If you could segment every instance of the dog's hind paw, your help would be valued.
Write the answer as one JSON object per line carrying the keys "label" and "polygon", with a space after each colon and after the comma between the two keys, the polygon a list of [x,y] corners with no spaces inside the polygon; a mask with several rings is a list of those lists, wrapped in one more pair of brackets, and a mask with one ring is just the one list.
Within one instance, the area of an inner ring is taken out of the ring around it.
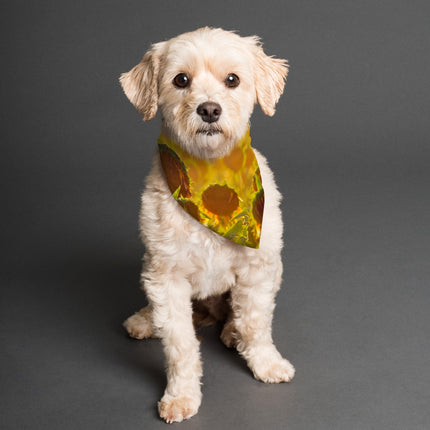
{"label": "dog's hind paw", "polygon": [[137,339],[142,339],[150,337],[154,337],[152,325],[151,309],[147,306],[128,318],[123,324],[124,327],[127,331],[130,337]]}
{"label": "dog's hind paw", "polygon": [[221,333],[220,338],[224,345],[228,348],[235,348],[237,345],[236,331],[234,325],[233,321],[229,321],[231,322],[226,323]]}
{"label": "dog's hind paw", "polygon": [[167,423],[180,422],[185,419],[189,419],[197,413],[200,405],[200,400],[196,401],[196,400],[189,397],[173,397],[165,395],[158,404],[158,408],[160,417],[164,419]]}

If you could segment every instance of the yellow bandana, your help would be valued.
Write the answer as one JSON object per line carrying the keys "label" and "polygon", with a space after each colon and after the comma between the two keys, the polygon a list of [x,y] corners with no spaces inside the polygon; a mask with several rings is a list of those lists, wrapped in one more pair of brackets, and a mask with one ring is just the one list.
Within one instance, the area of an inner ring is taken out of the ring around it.
{"label": "yellow bandana", "polygon": [[170,190],[173,196],[186,212],[207,227],[222,236],[236,243],[254,248],[259,247],[264,204],[264,192],[258,163],[251,145],[251,139],[248,130],[231,152],[225,157],[212,160],[205,160],[196,158],[185,151],[177,144],[161,133],[158,140],[161,162]]}

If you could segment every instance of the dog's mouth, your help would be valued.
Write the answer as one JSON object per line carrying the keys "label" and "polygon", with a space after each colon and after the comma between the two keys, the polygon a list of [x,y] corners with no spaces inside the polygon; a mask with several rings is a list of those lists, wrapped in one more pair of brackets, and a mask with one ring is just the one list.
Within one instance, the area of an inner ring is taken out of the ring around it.
{"label": "dog's mouth", "polygon": [[212,127],[208,128],[201,128],[197,130],[196,134],[202,134],[207,136],[211,136],[224,133],[223,132],[223,130],[221,128],[217,127]]}

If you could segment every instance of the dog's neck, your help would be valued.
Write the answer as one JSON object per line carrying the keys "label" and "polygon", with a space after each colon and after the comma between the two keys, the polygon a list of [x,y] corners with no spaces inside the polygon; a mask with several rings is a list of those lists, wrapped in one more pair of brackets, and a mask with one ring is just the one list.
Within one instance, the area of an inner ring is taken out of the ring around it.
{"label": "dog's neck", "polygon": [[258,163],[251,145],[249,129],[234,146],[233,150],[225,156],[215,159],[208,160],[198,158],[188,152],[180,145],[162,133],[159,138],[158,142],[161,164],[170,190],[173,196],[186,212],[202,224],[224,237],[238,244],[254,248],[259,247],[264,205],[264,192]]}

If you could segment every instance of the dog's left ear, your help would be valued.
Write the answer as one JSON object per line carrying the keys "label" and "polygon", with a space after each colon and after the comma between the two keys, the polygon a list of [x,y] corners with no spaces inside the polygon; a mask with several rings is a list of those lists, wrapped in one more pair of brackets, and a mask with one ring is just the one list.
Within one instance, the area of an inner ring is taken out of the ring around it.
{"label": "dog's left ear", "polygon": [[158,78],[162,47],[165,42],[161,42],[156,44],[152,45],[151,49],[145,54],[140,63],[135,66],[128,73],[123,73],[120,77],[120,82],[124,92],[130,101],[142,115],[144,121],[148,121],[154,118],[156,114],[158,106]]}
{"label": "dog's left ear", "polygon": [[267,56],[262,49],[261,44],[257,38],[253,38],[255,49],[255,79],[256,95],[257,101],[260,105],[262,110],[266,115],[273,116],[275,112],[275,107],[284,89],[285,82],[288,72],[288,64],[287,60],[280,59]]}

